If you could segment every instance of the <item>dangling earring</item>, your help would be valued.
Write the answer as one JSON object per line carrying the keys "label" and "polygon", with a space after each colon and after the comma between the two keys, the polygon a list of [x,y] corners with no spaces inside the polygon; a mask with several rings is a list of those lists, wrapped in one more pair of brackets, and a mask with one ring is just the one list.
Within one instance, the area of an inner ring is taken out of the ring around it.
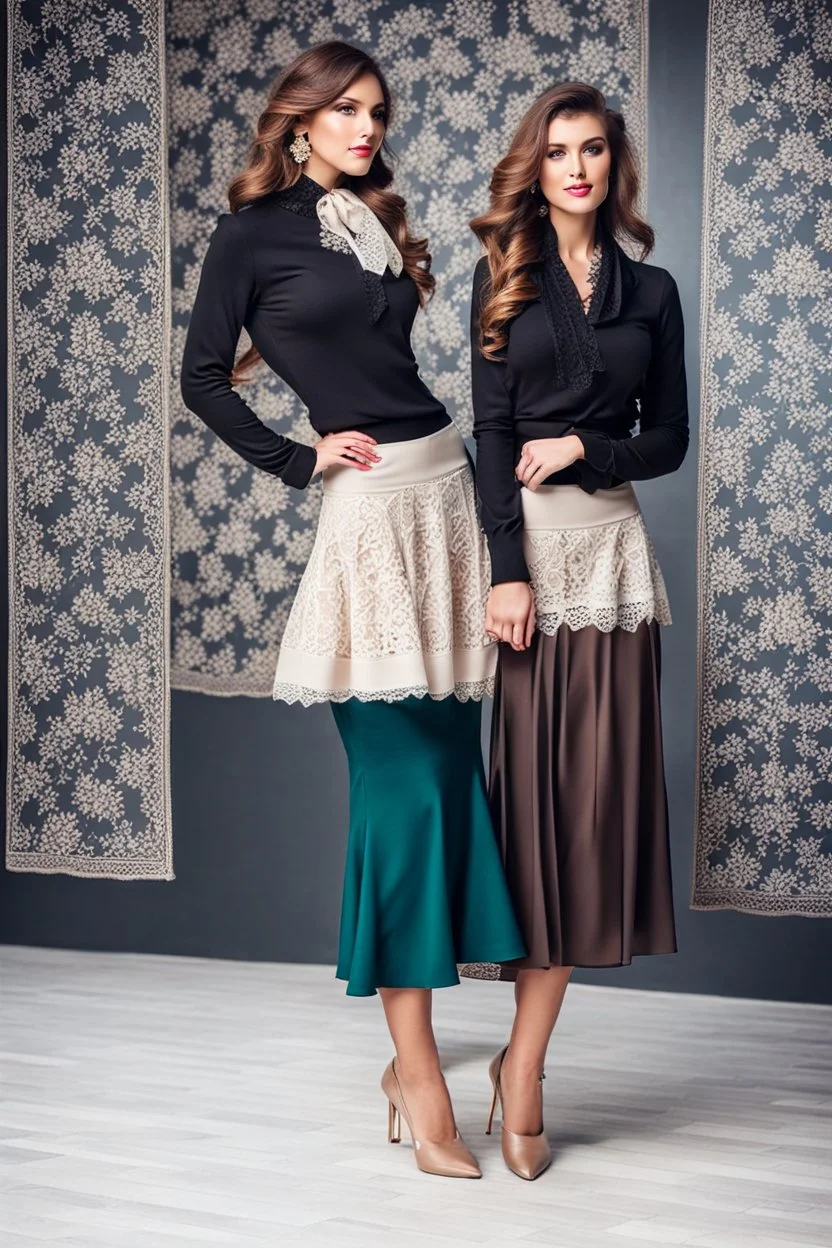
{"label": "dangling earring", "polygon": [[289,149],[295,161],[300,165],[306,163],[309,159],[312,153],[312,149],[306,134],[298,134],[290,145]]}
{"label": "dangling earring", "polygon": [[[538,207],[538,214],[540,217],[544,217],[548,215],[548,202],[545,202]],[[539,181],[537,179],[530,188],[530,193],[533,197],[538,194],[540,190]]]}

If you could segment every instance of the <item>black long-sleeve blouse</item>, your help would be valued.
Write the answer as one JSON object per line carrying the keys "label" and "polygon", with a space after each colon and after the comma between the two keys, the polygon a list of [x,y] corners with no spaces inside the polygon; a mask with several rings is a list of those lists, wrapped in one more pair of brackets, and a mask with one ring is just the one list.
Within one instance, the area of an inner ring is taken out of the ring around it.
{"label": "black long-sleeve blouse", "polygon": [[[449,414],[421,380],[409,338],[419,302],[415,282],[403,271],[397,278],[386,268],[378,290],[371,287],[347,244],[322,229],[315,206],[326,190],[304,174],[292,188],[263,197],[235,214],[221,215],[205,256],[183,357],[181,388],[185,404],[247,461],[298,488],[306,487],[315,469],[315,450],[270,430],[231,386],[230,377],[241,331],[244,326],[267,365],[291,387],[307,407],[312,427],[321,435],[356,428],[382,443],[409,440],[432,433],[449,423]],[[382,312],[373,299],[387,303]]]}
{"label": "black long-sleeve blouse", "polygon": [[666,270],[632,260],[621,252],[621,305],[615,318],[599,320],[594,329],[605,371],[594,373],[591,385],[585,390],[558,389],[554,384],[553,341],[540,300],[529,302],[509,326],[508,342],[500,362],[484,358],[479,349],[479,315],[490,278],[487,261],[482,257],[475,270],[472,309],[472,382],[480,512],[492,558],[492,583],[530,580],[523,549],[522,487],[513,474],[525,441],[577,434],[586,457],[548,478],[546,484],[577,483],[587,492],[671,473],[682,464],[689,440],[683,321],[677,285]]}

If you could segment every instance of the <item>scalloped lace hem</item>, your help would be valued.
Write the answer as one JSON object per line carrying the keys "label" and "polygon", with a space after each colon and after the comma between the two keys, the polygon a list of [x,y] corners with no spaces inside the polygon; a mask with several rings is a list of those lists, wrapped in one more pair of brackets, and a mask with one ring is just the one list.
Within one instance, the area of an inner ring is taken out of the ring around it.
{"label": "scalloped lace hem", "polygon": [[589,606],[581,604],[556,611],[542,613],[537,616],[536,627],[542,634],[554,636],[564,623],[572,632],[591,626],[606,634],[618,628],[634,634],[642,622],[650,623],[654,621],[665,626],[672,624],[668,600],[651,600],[647,601],[614,605]]}
{"label": "scalloped lace hem", "polygon": [[461,702],[472,700],[479,701],[494,694],[494,678],[490,677],[476,682],[458,682],[453,688],[439,692],[431,691],[424,685],[377,691],[349,688],[333,690],[319,690],[284,682],[275,683],[272,698],[291,704],[298,703],[306,707],[323,702],[343,703],[352,698],[362,702],[381,701],[393,703],[412,697],[442,700],[454,695]]}

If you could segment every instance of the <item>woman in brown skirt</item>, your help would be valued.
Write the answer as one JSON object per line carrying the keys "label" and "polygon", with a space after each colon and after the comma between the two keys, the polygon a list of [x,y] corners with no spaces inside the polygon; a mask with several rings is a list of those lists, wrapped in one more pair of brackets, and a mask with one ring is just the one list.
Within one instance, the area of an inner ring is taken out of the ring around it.
{"label": "woman in brown skirt", "polygon": [[688,430],[682,315],[675,281],[665,270],[630,259],[619,244],[637,245],[642,262],[653,246],[654,232],[636,211],[639,178],[623,120],[590,85],[567,83],[547,91],[529,110],[491,181],[491,209],[471,224],[486,251],[474,274],[472,361],[478,493],[493,565],[486,630],[501,643],[492,731],[490,800],[512,896],[529,955],[501,966],[465,968],[467,974],[515,981],[516,1013],[509,1044],[490,1065],[495,1100],[503,1103],[503,1156],[514,1173],[533,1180],[550,1162],[542,1120],[541,1071],[572,967],[626,966],[634,956],[676,951],[660,714],[660,628],[671,621],[664,584],[631,482],[676,471],[687,452]]}

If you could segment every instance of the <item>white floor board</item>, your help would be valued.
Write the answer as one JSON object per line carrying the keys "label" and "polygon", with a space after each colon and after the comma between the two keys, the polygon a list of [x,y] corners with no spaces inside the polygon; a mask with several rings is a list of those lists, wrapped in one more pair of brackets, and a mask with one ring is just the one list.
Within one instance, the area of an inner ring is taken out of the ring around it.
{"label": "white floor board", "polygon": [[832,1008],[571,986],[547,1065],[546,1122],[556,1155],[552,1169],[533,1185],[518,1180],[502,1166],[498,1136],[482,1135],[488,1101],[487,1062],[503,1041],[511,1017],[510,987],[470,982],[436,994],[437,1031],[461,1130],[481,1161],[484,1180],[467,1182],[424,1177],[415,1168],[410,1147],[386,1144],[386,1107],[377,1082],[390,1053],[378,1001],[348,1000],[328,968],[7,948],[0,949],[0,1245],[5,1248],[50,1244],[63,1248],[183,1248],[187,1245],[278,1245],[282,1248],[512,1248],[516,1245],[598,1248],[678,1244],[704,1248],[832,1248]]}

